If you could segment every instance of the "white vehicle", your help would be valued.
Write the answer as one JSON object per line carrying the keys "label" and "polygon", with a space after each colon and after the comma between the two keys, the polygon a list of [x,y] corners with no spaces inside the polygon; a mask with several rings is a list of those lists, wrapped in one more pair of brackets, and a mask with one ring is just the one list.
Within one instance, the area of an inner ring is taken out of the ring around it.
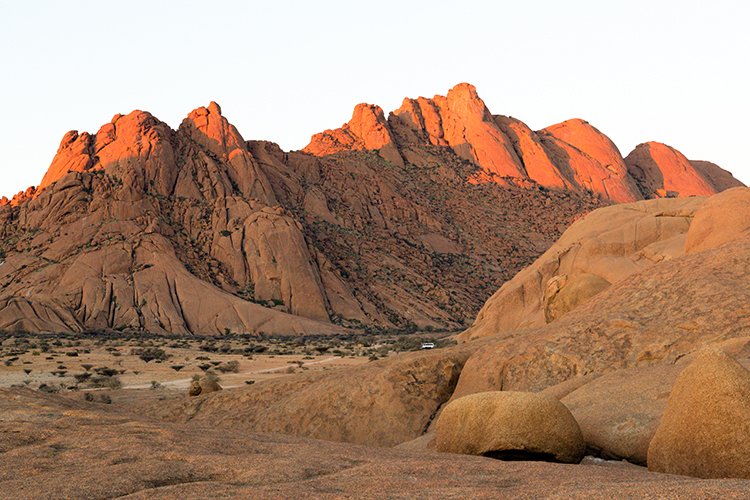
{"label": "white vehicle", "polygon": [[422,342],[421,347],[421,349],[432,349],[436,347],[436,346],[434,342]]}

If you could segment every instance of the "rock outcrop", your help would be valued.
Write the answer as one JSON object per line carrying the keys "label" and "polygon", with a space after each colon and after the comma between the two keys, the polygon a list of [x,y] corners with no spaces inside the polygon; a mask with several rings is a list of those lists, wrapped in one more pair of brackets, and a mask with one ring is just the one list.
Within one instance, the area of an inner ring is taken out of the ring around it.
{"label": "rock outcrop", "polygon": [[649,142],[638,145],[625,159],[628,171],[635,180],[642,193],[647,197],[708,196],[721,191],[720,187],[712,184],[683,154],[667,145],[656,142]]}
{"label": "rock outcrop", "polygon": [[143,413],[167,420],[187,421],[256,432],[277,432],[321,439],[379,446],[391,446],[417,438],[423,434],[442,405],[450,398],[463,365],[472,348],[460,348],[405,354],[395,358],[376,361],[360,367],[333,371],[302,374],[212,394],[200,399],[163,401],[157,405],[144,409]]}
{"label": "rock outcrop", "polygon": [[303,151],[312,155],[321,156],[337,153],[344,151],[375,150],[385,159],[403,167],[403,160],[395,144],[389,128],[386,122],[383,111],[379,106],[362,103],[355,107],[351,120],[338,129],[326,131],[313,136],[310,143]]}
{"label": "rock outcrop", "polygon": [[188,498],[225,497],[241,498],[296,497],[303,491],[315,496],[383,498],[402,497],[442,497],[448,492],[471,497],[496,497],[499,491],[513,497],[544,497],[552,492],[563,497],[646,497],[729,498],[746,496],[747,482],[736,480],[699,480],[692,478],[652,473],[640,468],[626,468],[612,464],[575,466],[536,462],[506,462],[470,456],[414,452],[313,440],[278,434],[248,433],[245,429],[219,428],[210,425],[160,423],[143,418],[126,408],[111,412],[106,405],[87,403],[78,394],[74,400],[27,389],[0,390],[0,449],[3,459],[0,479],[3,495],[12,498],[110,498],[130,496],[139,498],[172,497]]}
{"label": "rock outcrop", "polygon": [[691,160],[690,162],[697,171],[719,192],[736,187],[744,187],[743,183],[733,177],[733,175],[728,171],[711,162],[695,160]]}
{"label": "rock outcrop", "polygon": [[[453,398],[477,392],[497,390],[541,390],[564,381],[591,374],[601,374],[635,366],[659,363],[672,363],[704,346],[747,336],[750,292],[746,284],[750,271],[750,237],[746,234],[719,246],[686,255],[675,245],[658,245],[660,251],[670,246],[676,253],[672,257],[651,264],[624,276],[577,308],[545,325],[539,305],[544,279],[540,276],[528,283],[539,283],[528,291],[537,295],[527,321],[521,313],[516,320],[519,325],[525,320],[527,327],[495,328],[492,324],[503,325],[499,319],[491,320],[486,316],[468,332],[486,331],[477,351],[466,361]],[[700,206],[701,199],[641,201],[634,207],[667,206],[688,208],[690,203]],[[666,217],[654,217],[658,224],[679,214],[676,210],[665,211]],[[607,259],[612,270],[617,271],[617,260]],[[733,198],[732,193],[728,192],[714,197]],[[684,228],[673,234],[684,239]],[[486,321],[490,321],[486,329],[476,330]],[[502,318],[502,309],[498,308],[496,318]],[[602,247],[610,244],[603,238]],[[550,264],[554,271],[557,261]],[[648,234],[646,229],[637,235]]]}
{"label": "rock outcrop", "polygon": [[610,139],[586,121],[579,119],[572,119],[546,128],[540,132],[542,143],[561,170],[569,172],[576,186],[598,194],[604,198],[620,203],[643,199],[643,195],[629,175],[623,159],[618,149]]}
{"label": "rock outcrop", "polygon": [[188,391],[189,396],[193,397],[223,390],[221,386],[214,377],[204,376],[192,381]]}
{"label": "rock outcrop", "polygon": [[648,470],[706,478],[725,478],[732,477],[750,479],[750,462],[746,459],[750,453],[750,372],[726,354],[717,350],[707,350],[699,355],[680,375],[673,388],[664,414],[648,450]]}
{"label": "rock outcrop", "polygon": [[679,372],[684,368],[684,362],[677,365],[657,365],[645,367],[635,367],[602,375],[569,393],[560,400],[569,409],[580,426],[589,454],[615,460],[624,460],[641,465],[646,465],[648,448],[666,406],[669,393]]}
{"label": "rock outcrop", "polygon": [[474,86],[464,83],[454,87],[448,92],[446,97],[436,96],[432,99],[405,99],[401,107],[392,113],[418,137],[436,146],[448,146],[460,157],[481,167],[483,175],[489,178],[522,177],[524,173],[520,162],[513,149],[510,139],[502,132],[483,102],[477,94]]}
{"label": "rock outcrop", "polygon": [[652,200],[629,204],[617,205],[596,210],[573,224],[552,247],[531,265],[504,284],[484,305],[471,328],[459,336],[463,340],[508,334],[520,328],[542,326],[561,317],[585,303],[598,294],[636,272],[684,254],[685,237],[690,227],[692,218],[703,202],[703,197],[671,200]]}
{"label": "rock outcrop", "polygon": [[436,425],[436,450],[443,452],[486,456],[494,458],[514,460],[538,460],[577,463],[583,458],[585,447],[580,428],[567,408],[554,397],[531,393],[499,391],[474,394],[454,400],[444,408]]}

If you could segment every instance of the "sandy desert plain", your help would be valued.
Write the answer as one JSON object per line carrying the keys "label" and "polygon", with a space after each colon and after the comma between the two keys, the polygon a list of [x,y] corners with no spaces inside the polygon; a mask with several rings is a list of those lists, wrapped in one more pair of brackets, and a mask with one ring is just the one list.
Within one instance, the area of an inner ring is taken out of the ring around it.
{"label": "sandy desert plain", "polygon": [[232,335],[198,338],[112,334],[72,334],[52,335],[30,334],[0,334],[0,388],[28,388],[85,400],[116,402],[123,400],[176,397],[187,394],[193,380],[208,376],[227,389],[306,372],[326,371],[355,366],[382,358],[420,349],[422,342],[432,342],[439,346],[455,344],[445,333],[424,332],[407,335],[352,335],[305,337],[263,337]]}

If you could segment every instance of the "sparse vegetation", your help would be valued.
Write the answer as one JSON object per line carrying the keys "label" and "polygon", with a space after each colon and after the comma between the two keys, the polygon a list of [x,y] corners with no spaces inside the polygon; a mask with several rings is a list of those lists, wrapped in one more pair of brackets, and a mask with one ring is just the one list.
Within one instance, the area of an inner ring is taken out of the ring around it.
{"label": "sparse vegetation", "polygon": [[[376,333],[355,333],[338,335],[276,336],[233,333],[197,338],[135,334],[128,332],[88,332],[84,334],[11,334],[0,332],[0,365],[6,372],[20,375],[14,383],[49,392],[84,390],[84,396],[91,389],[117,390],[125,386],[150,387],[166,389],[185,388],[182,384],[164,384],[175,379],[177,373],[190,373],[184,377],[194,377],[199,369],[203,377],[217,378],[220,373],[228,378],[231,385],[250,385],[268,378],[280,377],[308,370],[331,370],[338,365],[379,360],[406,351],[419,349],[422,341],[430,340],[440,347],[453,343],[438,332],[424,332],[412,335],[383,331]],[[259,376],[246,379],[241,375],[254,373],[256,362],[277,367],[261,370]],[[175,360],[162,367],[158,365],[170,359]]]}
{"label": "sparse vegetation", "polygon": [[158,362],[165,361],[169,356],[164,350],[159,348],[153,347],[149,347],[145,348],[138,348],[131,350],[131,354],[138,356],[142,360],[147,363],[155,360]]}

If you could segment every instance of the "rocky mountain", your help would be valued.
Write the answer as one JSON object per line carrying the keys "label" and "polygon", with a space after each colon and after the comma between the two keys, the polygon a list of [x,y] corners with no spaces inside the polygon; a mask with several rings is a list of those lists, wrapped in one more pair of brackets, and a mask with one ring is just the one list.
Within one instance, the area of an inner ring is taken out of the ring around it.
{"label": "rocky mountain", "polygon": [[658,196],[693,194],[692,187],[715,192],[738,183],[713,163],[685,161],[675,150],[672,156],[637,150],[626,161],[608,138],[583,120],[571,120],[535,133],[517,119],[491,115],[471,84],[459,84],[444,97],[408,99],[387,118],[378,106],[358,105],[349,124],[315,135],[303,152],[285,152],[271,142],[245,140],[214,103],[191,112],[176,131],[142,110],[114,117],[95,134],[68,132],[40,184],[0,203],[0,329],[11,331],[86,331],[125,330],[183,334],[238,332],[278,334],[333,333],[348,328],[458,328],[470,321],[489,294],[546,250],[570,222],[599,205]]}

